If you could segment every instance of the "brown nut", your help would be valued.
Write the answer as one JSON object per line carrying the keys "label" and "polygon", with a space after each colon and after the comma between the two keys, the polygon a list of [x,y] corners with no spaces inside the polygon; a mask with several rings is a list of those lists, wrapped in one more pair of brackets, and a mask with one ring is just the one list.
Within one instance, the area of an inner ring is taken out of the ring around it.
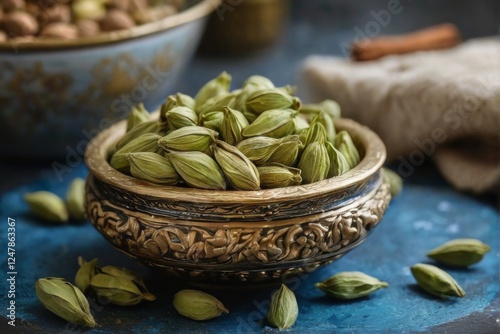
{"label": "brown nut", "polygon": [[17,9],[21,9],[25,8],[25,0],[0,0],[0,6],[7,11],[11,11]]}
{"label": "brown nut", "polygon": [[25,12],[18,11],[14,11],[5,15],[3,19],[3,26],[5,31],[10,35],[14,37],[21,36],[27,36],[34,35],[38,32],[39,26],[37,22],[33,16]]}
{"label": "brown nut", "polygon": [[129,9],[130,4],[131,0],[108,0],[106,3],[106,7],[108,8],[117,9],[125,11],[128,11]]}
{"label": "brown nut", "polygon": [[78,30],[75,25],[61,22],[54,22],[56,23],[51,23],[45,26],[40,33],[40,38],[51,38],[70,39],[74,39],[78,37]]}
{"label": "brown nut", "polygon": [[127,29],[135,26],[135,24],[131,17],[125,12],[120,10],[112,9],[106,13],[106,15],[101,22],[101,27],[102,31],[110,31],[123,29]]}
{"label": "brown nut", "polygon": [[7,41],[8,37],[6,33],[5,32],[0,30],[0,42],[4,42]]}
{"label": "brown nut", "polygon": [[100,29],[99,25],[96,21],[90,20],[81,20],[76,23],[80,38],[81,37],[89,37],[94,36],[100,33]]}
{"label": "brown nut", "polygon": [[57,22],[70,23],[71,21],[71,11],[69,7],[64,5],[56,5],[46,9],[44,12],[47,18],[47,23],[53,23]]}

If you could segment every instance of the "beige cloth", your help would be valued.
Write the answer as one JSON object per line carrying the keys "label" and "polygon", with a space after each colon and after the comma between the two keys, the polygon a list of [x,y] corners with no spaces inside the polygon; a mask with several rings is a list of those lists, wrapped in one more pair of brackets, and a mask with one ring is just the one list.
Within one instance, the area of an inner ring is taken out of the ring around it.
{"label": "beige cloth", "polygon": [[388,161],[397,162],[399,174],[407,178],[426,160],[432,158],[446,179],[458,189],[480,193],[492,191],[500,193],[500,37],[468,41],[450,50],[420,52],[404,55],[388,56],[375,61],[355,62],[329,56],[311,56],[305,60],[300,73],[299,92],[304,93],[306,102],[317,102],[327,98],[335,100],[341,105],[342,117],[351,118],[369,127],[379,134],[385,143],[388,151]]}

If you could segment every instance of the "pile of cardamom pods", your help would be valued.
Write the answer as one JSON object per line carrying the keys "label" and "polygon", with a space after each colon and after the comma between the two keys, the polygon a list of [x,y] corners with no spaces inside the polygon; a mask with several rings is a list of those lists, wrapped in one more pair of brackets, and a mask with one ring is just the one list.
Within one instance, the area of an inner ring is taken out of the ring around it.
{"label": "pile of cardamom pods", "polygon": [[181,93],[169,96],[161,107],[158,120],[151,120],[149,113],[141,104],[132,108],[127,121],[127,132],[117,143],[110,157],[110,165],[119,171],[150,182],[167,185],[183,185],[201,189],[224,190],[228,188],[242,190],[256,190],[264,188],[275,188],[312,183],[344,174],[359,163],[360,155],[349,133],[335,130],[335,119],[340,117],[340,108],[336,102],[329,100],[316,104],[303,105],[290,86],[277,87],[267,78],[256,75],[249,77],[240,89],[231,90],[231,76],[224,72],[201,88],[194,98]]}

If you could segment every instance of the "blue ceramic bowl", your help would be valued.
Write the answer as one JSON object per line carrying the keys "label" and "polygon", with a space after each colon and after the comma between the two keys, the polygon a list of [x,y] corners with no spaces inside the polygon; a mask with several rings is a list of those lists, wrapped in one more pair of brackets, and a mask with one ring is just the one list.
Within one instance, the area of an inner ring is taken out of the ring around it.
{"label": "blue ceramic bowl", "polygon": [[5,158],[38,159],[58,159],[75,160],[77,156],[83,156],[85,147],[91,137],[118,120],[126,116],[131,106],[141,102],[150,110],[156,108],[171,91],[197,46],[209,14],[218,7],[220,0],[191,0],[187,9],[170,17],[126,30],[105,33],[95,37],[72,40],[37,40],[21,42],[0,42],[0,155]]}

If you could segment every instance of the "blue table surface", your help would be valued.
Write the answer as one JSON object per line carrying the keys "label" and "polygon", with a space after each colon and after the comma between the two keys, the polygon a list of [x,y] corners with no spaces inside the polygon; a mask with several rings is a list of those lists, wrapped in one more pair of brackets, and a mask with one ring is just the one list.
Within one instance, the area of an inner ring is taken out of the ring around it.
{"label": "blue table surface", "polygon": [[[500,329],[499,274],[499,213],[497,199],[489,196],[477,197],[455,191],[438,175],[432,164],[427,163],[405,180],[404,190],[390,205],[382,221],[365,242],[341,259],[308,275],[289,279],[285,282],[296,294],[299,305],[299,317],[295,326],[285,333],[497,333]],[[193,286],[217,296],[231,312],[206,322],[196,322],[178,315],[171,303],[174,293],[181,289],[194,287],[187,282],[154,276],[149,270],[117,251],[88,223],[57,226],[43,223],[32,217],[22,197],[26,191],[47,190],[63,195],[73,177],[83,177],[88,173],[83,163],[59,180],[47,162],[30,163],[11,161],[0,161],[0,210],[0,274],[0,333],[218,333],[278,333],[266,323],[265,314],[275,285],[245,286]],[[355,27],[362,27],[372,19],[370,11],[386,8],[387,1],[318,1],[294,1],[287,32],[272,48],[239,57],[196,57],[179,83],[177,91],[193,94],[205,82],[223,70],[231,72],[236,86],[251,74],[265,74],[279,85],[295,83],[300,62],[309,54],[341,54],[340,44],[355,37]],[[127,267],[140,273],[158,300],[131,307],[108,306],[97,300],[91,300],[92,309],[99,326],[91,330],[69,324],[47,311],[36,299],[33,283],[40,277],[57,276],[73,281],[79,255],[87,259],[98,257],[101,263]],[[382,28],[382,33],[398,33],[445,21],[456,23],[468,38],[497,33],[499,2],[492,0],[469,2],[455,2],[451,0],[418,2],[401,1],[405,11],[392,18],[391,24]],[[437,299],[423,293],[416,285],[408,267],[418,262],[433,263],[424,256],[427,251],[448,240],[461,237],[478,238],[492,247],[482,262],[467,269],[446,269],[467,292],[464,298]],[[339,271],[359,270],[388,282],[390,286],[360,300],[344,302],[331,300],[313,285]],[[15,280],[16,327],[7,325],[8,290],[7,273],[7,218],[15,219],[16,226]]]}

